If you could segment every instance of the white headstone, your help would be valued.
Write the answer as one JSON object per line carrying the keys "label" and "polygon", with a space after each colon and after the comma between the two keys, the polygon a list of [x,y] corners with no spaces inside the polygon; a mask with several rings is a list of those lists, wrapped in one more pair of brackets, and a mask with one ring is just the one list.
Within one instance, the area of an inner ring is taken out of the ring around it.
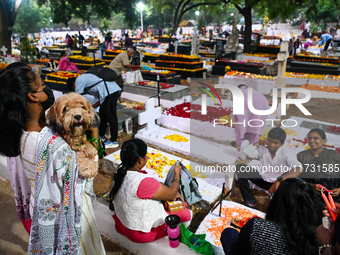
{"label": "white headstone", "polygon": [[138,124],[141,125],[147,124],[146,129],[149,131],[155,129],[156,123],[155,125],[155,120],[161,117],[161,107],[154,107],[154,98],[150,98],[146,100],[145,105],[145,110],[144,112],[139,114],[138,119]]}
{"label": "white headstone", "polygon": [[6,54],[8,49],[4,46],[3,45],[1,49],[0,49],[3,53],[3,55],[8,55]]}
{"label": "white headstone", "polygon": [[176,41],[174,42],[175,54],[177,54],[178,50],[178,41]]}
{"label": "white headstone", "polygon": [[281,44],[280,48],[280,52],[277,54],[278,66],[277,85],[278,88],[282,88],[286,85],[284,83],[286,68],[287,64],[287,60],[289,56],[289,51],[288,46],[289,48],[289,42],[287,41],[282,41]]}

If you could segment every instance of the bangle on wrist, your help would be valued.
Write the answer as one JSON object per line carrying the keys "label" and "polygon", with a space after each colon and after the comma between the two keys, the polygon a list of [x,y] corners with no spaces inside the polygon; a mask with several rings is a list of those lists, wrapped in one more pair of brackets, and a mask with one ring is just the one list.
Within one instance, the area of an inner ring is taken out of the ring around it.
{"label": "bangle on wrist", "polygon": [[175,178],[172,182],[173,183],[174,182],[178,182],[176,183],[180,184],[180,180]]}
{"label": "bangle on wrist", "polygon": [[318,254],[321,255],[322,255],[322,250],[325,248],[331,248],[334,246],[330,244],[324,244],[326,245],[319,246],[318,249]]}

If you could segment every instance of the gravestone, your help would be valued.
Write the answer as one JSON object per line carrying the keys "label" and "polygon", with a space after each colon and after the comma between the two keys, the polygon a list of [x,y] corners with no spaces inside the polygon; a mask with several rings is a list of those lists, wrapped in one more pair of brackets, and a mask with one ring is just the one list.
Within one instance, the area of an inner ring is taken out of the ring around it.
{"label": "gravestone", "polygon": [[2,51],[3,55],[7,55],[7,50],[8,50],[5,46],[1,46],[3,47],[0,49]]}
{"label": "gravestone", "polygon": [[145,105],[145,112],[139,114],[138,119],[138,124],[141,125],[147,124],[146,129],[147,131],[151,131],[155,129],[156,127],[156,125],[155,120],[159,118],[161,115],[161,107],[154,107],[154,99],[152,98],[150,98],[146,100]]}
{"label": "gravestone", "polygon": [[178,54],[178,41],[175,41],[174,44],[175,54]]}
{"label": "gravestone", "polygon": [[288,48],[289,46],[289,42],[287,41],[282,41],[281,44],[280,48],[280,52],[277,54],[278,66],[277,84],[277,88],[283,88],[285,85],[285,75],[287,64],[287,60],[289,56],[289,52]]}
{"label": "gravestone", "polygon": [[196,33],[194,33],[192,39],[191,44],[192,42],[192,48],[191,55],[198,55],[199,53],[199,43],[200,45],[198,34]]}
{"label": "gravestone", "polygon": [[223,54],[223,45],[221,40],[217,40],[216,43],[215,48],[216,46],[215,57],[215,61],[222,58]]}
{"label": "gravestone", "polygon": [[225,47],[226,47],[226,53],[236,52],[238,47],[239,31],[236,26],[236,22],[235,15],[231,21],[232,25],[232,29],[231,34],[230,36],[229,34],[228,41]]}

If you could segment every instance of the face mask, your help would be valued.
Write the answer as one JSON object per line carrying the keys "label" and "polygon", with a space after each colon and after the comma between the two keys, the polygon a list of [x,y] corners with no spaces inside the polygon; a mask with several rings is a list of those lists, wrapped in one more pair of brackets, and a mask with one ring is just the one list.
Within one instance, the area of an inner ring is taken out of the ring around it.
{"label": "face mask", "polygon": [[43,90],[46,94],[48,97],[49,98],[45,101],[41,102],[41,104],[44,110],[46,111],[48,109],[54,104],[55,100],[53,92],[49,86],[47,84]]}

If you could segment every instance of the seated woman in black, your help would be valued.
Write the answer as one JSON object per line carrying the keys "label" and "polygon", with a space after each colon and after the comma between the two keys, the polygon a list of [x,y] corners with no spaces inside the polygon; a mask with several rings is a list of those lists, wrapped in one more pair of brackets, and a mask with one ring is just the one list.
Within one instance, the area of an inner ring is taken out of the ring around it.
{"label": "seated woman in black", "polygon": [[266,219],[254,218],[247,222],[238,235],[236,229],[228,228],[223,231],[221,237],[222,246],[226,254],[233,255],[237,254],[241,255],[254,254],[268,255],[275,254],[292,254],[307,255],[318,254],[318,245],[323,245],[317,242],[316,234],[317,226],[321,224],[323,206],[315,190],[303,180],[292,178],[282,182],[269,204]]}

